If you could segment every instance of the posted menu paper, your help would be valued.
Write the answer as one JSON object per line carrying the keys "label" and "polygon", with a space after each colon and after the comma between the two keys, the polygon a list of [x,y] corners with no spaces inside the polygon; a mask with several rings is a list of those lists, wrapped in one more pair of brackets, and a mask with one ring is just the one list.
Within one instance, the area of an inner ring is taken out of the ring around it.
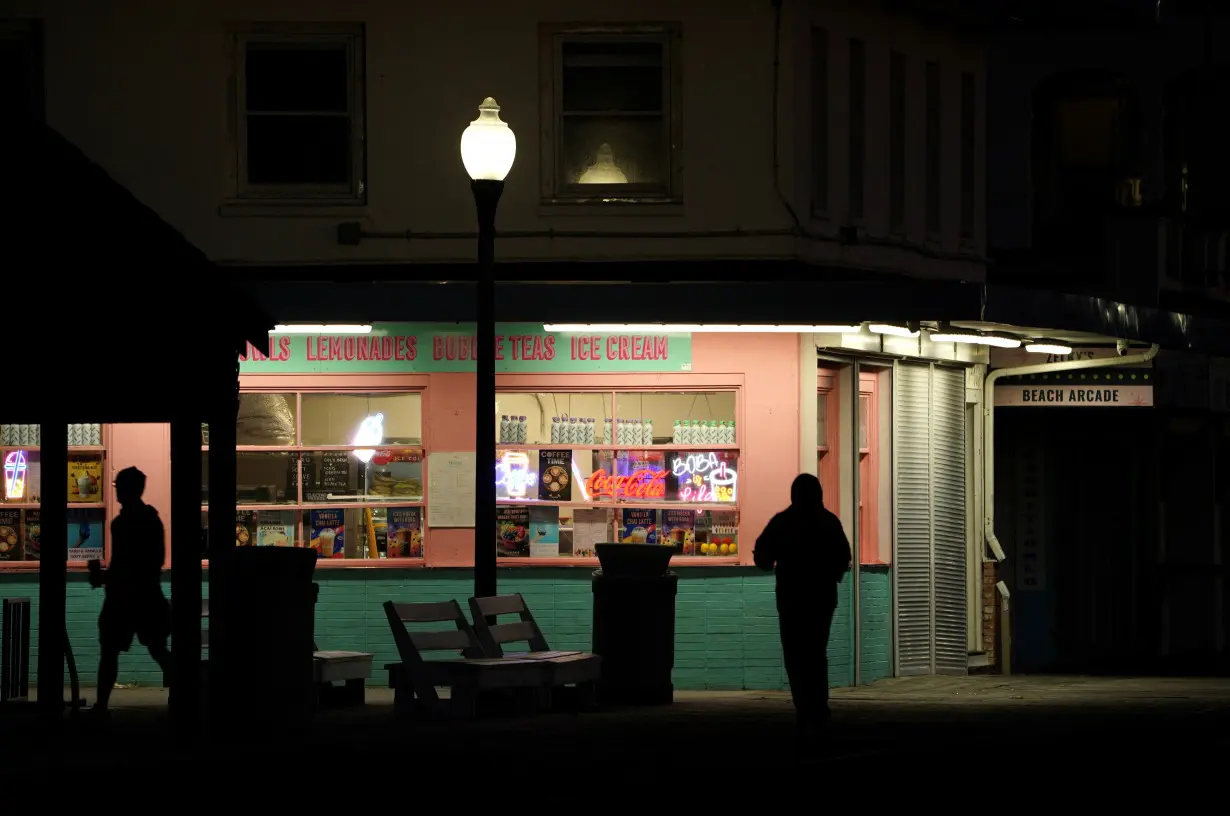
{"label": "posted menu paper", "polygon": [[[428,518],[428,527],[458,528],[475,526],[476,470],[476,454],[472,452],[444,452],[428,454]],[[495,478],[490,472],[487,478]]]}

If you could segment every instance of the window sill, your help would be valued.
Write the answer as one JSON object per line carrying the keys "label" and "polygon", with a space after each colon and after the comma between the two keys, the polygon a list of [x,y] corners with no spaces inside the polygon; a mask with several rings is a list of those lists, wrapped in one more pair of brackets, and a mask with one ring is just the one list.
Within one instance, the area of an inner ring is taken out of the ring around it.
{"label": "window sill", "polygon": [[[600,562],[596,557],[588,558],[555,557],[541,558],[518,557],[501,557],[496,560],[499,567],[579,567],[600,568]],[[683,567],[695,567],[742,566],[738,556],[674,556],[670,562],[670,568]]]}
{"label": "window sill", "polygon": [[247,217],[302,218],[364,218],[367,214],[367,202],[363,200],[346,201],[333,199],[280,201],[276,199],[265,200],[257,199],[229,199],[218,206],[218,215],[224,218]]}
{"label": "window sill", "polygon": [[880,559],[875,559],[873,560],[866,560],[860,561],[860,567],[882,567],[886,568],[891,567],[891,562]]}
{"label": "window sill", "polygon": [[684,215],[684,206],[682,200],[666,199],[625,199],[619,200],[566,198],[564,199],[542,199],[538,210],[539,215],[544,217],[597,216],[679,217]]}
{"label": "window sill", "polygon": [[[371,559],[317,559],[316,567],[328,569],[417,569],[429,567],[425,559],[421,558]],[[201,560],[201,566],[204,571],[209,569],[209,560]]]}

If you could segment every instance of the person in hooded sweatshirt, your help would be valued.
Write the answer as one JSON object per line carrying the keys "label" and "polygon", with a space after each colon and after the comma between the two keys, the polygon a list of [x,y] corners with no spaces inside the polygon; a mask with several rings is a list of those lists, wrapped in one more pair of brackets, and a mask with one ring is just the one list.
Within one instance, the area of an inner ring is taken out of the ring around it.
{"label": "person in hooded sweatshirt", "polygon": [[100,649],[96,711],[105,712],[118,675],[118,655],[129,650],[135,636],[167,675],[171,669],[171,657],[166,642],[170,634],[170,606],[162,591],[161,572],[165,558],[165,531],[157,510],[142,500],[146,479],[142,471],[133,466],[118,472],[114,485],[117,498],[122,508],[111,525],[111,557],[107,569],[103,570],[97,561],[90,561],[90,580],[93,587],[105,586],[105,598],[99,619]]}
{"label": "person in hooded sweatshirt", "polygon": [[839,518],[824,507],[822,487],[816,475],[800,474],[791,485],[791,506],[774,516],[756,541],[753,554],[755,564],[762,569],[776,572],[776,596],[784,661],[797,717],[799,736],[805,739],[816,736],[829,719],[827,647],[832,620],[837,604],[837,586],[851,566],[852,554],[850,545]]}

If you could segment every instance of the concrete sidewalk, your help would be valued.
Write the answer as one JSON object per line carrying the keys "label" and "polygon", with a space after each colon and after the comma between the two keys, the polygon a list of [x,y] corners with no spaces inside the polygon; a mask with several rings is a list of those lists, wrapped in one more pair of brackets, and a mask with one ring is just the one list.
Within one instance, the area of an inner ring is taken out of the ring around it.
{"label": "concrete sidewalk", "polygon": [[[854,769],[872,761],[899,764],[914,771],[949,765],[960,755],[973,762],[981,753],[994,768],[1044,752],[1051,773],[1088,768],[1091,762],[1146,762],[1151,773],[1173,762],[1187,770],[1230,755],[1230,681],[1207,679],[982,676],[893,679],[862,687],[834,690],[832,733],[816,763],[831,770]],[[737,769],[792,767],[792,709],[787,692],[677,692],[675,704],[667,707],[604,709],[579,715],[561,713],[486,719],[469,723],[417,724],[395,715],[388,689],[369,688],[365,707],[319,712],[311,735],[292,746],[279,746],[275,734],[268,743],[227,748],[229,761],[242,763],[244,755],[293,762],[293,757],[335,757],[403,758],[407,768],[449,770],[487,753],[498,766],[506,752],[563,767],[630,762],[666,768],[688,766],[710,776]],[[106,729],[69,721],[61,740],[40,739],[28,708],[0,707],[0,741],[12,746],[14,737],[27,747],[0,766],[0,779],[12,773],[25,777],[57,767],[65,749],[89,755],[96,769],[154,763],[167,774],[200,772],[202,752],[172,746],[163,689],[119,689],[113,694],[113,715]]]}

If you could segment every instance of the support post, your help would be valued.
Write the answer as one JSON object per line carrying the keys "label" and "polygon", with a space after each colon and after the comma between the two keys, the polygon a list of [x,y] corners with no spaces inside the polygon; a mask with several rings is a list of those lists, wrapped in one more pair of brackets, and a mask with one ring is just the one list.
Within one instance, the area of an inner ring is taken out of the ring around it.
{"label": "support post", "polygon": [[170,543],[172,629],[171,715],[177,738],[190,743],[197,735],[201,719],[201,628],[202,574],[200,544],[201,516],[201,437],[200,418],[189,412],[189,416],[173,417],[171,427],[171,478],[172,492],[171,523],[172,539]]}
{"label": "support post", "polygon": [[233,530],[236,518],[236,428],[239,394],[238,355],[231,351],[229,365],[213,368],[219,373],[209,380],[217,385],[209,404],[209,429],[208,520],[209,524],[208,551],[209,558],[208,587],[210,606],[210,652],[206,690],[211,711],[210,723],[219,722],[214,706],[227,677],[228,635],[230,625],[227,581],[234,545]]}
{"label": "support post", "polygon": [[496,520],[496,494],[493,471],[497,453],[495,423],[495,314],[494,257],[495,217],[504,181],[474,180],[471,184],[477,211],[478,223],[477,341],[475,390],[476,400],[476,462],[474,554],[474,592],[477,597],[488,597],[496,594],[497,586],[495,536]]}
{"label": "support post", "polygon": [[49,720],[59,721],[63,717],[65,657],[68,640],[66,628],[66,574],[68,545],[67,534],[67,467],[68,463],[66,418],[58,413],[42,417],[40,453],[41,472],[40,507],[42,533],[39,568],[37,690],[40,713]]}

